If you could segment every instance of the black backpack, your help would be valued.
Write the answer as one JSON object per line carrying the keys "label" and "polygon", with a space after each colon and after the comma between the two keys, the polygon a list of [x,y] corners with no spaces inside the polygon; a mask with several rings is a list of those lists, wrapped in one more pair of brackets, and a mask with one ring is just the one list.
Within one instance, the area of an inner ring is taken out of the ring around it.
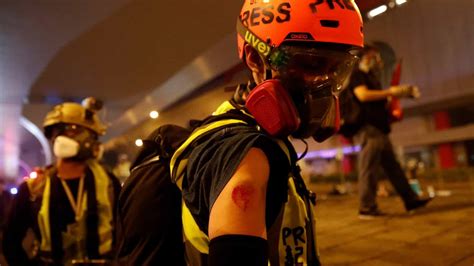
{"label": "black backpack", "polygon": [[355,136],[364,124],[363,117],[362,107],[360,101],[356,97],[352,89],[350,88],[346,88],[340,93],[339,97],[340,101],[341,119],[341,125],[340,129],[338,133],[342,135],[346,138],[350,139]]}
{"label": "black backpack", "polygon": [[[165,125],[161,126],[143,140],[143,146],[131,168],[130,176],[126,180],[119,196],[117,212],[117,261],[119,265],[186,265],[185,259],[193,262],[198,254],[186,252],[183,239],[181,210],[182,198],[180,189],[172,182],[170,170],[170,161],[174,153],[190,135],[193,129],[206,124],[226,119],[236,119],[244,121],[250,125],[255,125],[255,121],[237,110],[231,110],[226,113],[215,116],[211,116],[202,121],[196,120],[190,121],[191,130],[175,125]],[[193,141],[194,146],[209,135],[202,134],[197,140]]]}
{"label": "black backpack", "polygon": [[185,253],[182,234],[181,211],[181,191],[171,180],[169,164],[174,151],[190,136],[191,130],[175,125],[165,125],[158,128],[143,141],[143,146],[131,168],[131,173],[125,182],[119,197],[117,212],[117,260],[119,265],[166,265],[186,265],[184,252]]}

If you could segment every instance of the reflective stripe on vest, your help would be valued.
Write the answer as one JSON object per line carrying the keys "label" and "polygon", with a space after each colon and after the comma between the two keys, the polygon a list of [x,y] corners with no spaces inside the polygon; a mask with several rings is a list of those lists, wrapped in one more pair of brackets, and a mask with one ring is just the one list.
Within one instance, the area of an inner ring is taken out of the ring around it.
{"label": "reflective stripe on vest", "polygon": [[179,161],[176,167],[177,160],[180,156],[186,149],[191,143],[193,141],[203,134],[212,130],[219,128],[237,124],[248,124],[242,120],[232,119],[227,119],[205,125],[196,129],[191,135],[175,152],[172,157],[170,162],[170,166],[171,176],[176,178],[176,183],[181,190],[182,188],[182,179],[186,165],[187,165],[187,159]]}
{"label": "reflective stripe on vest", "polygon": [[[105,170],[94,160],[90,160],[86,163],[93,173],[96,192],[98,219],[99,250],[99,254],[105,254],[112,250],[112,228],[113,216],[110,191],[112,184]],[[38,216],[38,223],[41,235],[40,251],[51,252],[51,232],[49,216],[49,211],[51,190],[50,171],[45,178],[45,184],[41,206]],[[85,215],[84,215],[87,209],[87,192],[85,192],[82,202],[82,210],[79,216],[79,221],[76,223],[83,238],[86,234]],[[28,184],[29,188],[33,188],[30,184]]]}

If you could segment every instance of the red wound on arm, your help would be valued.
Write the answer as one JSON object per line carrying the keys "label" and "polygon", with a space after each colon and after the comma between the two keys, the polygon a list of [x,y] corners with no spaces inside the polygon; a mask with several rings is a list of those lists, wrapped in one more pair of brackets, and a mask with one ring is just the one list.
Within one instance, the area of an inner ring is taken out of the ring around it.
{"label": "red wound on arm", "polygon": [[252,196],[252,195],[255,191],[255,189],[253,186],[245,185],[237,185],[232,191],[232,199],[235,204],[241,209],[244,211],[246,210],[251,200]]}

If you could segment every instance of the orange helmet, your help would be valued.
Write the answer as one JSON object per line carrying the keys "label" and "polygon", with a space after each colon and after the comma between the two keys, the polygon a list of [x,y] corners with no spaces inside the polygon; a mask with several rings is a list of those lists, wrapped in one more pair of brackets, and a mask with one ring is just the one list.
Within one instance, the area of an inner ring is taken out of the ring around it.
{"label": "orange helmet", "polygon": [[285,41],[299,41],[321,43],[334,43],[357,47],[363,47],[362,17],[358,8],[353,0],[245,0],[237,24],[237,32],[239,56],[242,60],[244,56],[244,44],[248,43],[254,47],[260,54],[266,58],[269,56],[272,49],[278,47]]}

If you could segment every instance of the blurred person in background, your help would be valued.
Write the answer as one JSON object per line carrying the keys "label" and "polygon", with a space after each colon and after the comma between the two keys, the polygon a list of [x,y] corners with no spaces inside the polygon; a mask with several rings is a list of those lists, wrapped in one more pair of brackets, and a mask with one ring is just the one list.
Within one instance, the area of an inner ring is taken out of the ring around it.
{"label": "blurred person in background", "polygon": [[123,153],[118,156],[118,160],[117,163],[113,169],[113,174],[119,179],[122,184],[125,180],[130,174],[131,161],[129,159],[127,154]]}
{"label": "blurred person in background", "polygon": [[[93,98],[86,98],[82,104],[67,102],[57,105],[46,115],[43,126],[45,135],[52,143],[56,162],[52,165],[37,169],[37,177],[26,181],[21,184],[12,206],[3,240],[4,254],[9,265],[71,265],[74,259],[78,263],[103,263],[112,255],[114,242],[113,238],[114,224],[114,207],[121,186],[116,178],[105,170],[97,161],[101,156],[101,145],[97,137],[104,134],[106,129],[96,113],[102,108],[102,103]],[[29,227],[33,230],[38,244],[36,251],[28,255],[22,247],[22,242]]]}
{"label": "blurred person in background", "polygon": [[382,167],[388,179],[403,201],[406,210],[411,211],[426,205],[431,199],[420,199],[416,193],[412,190],[403,170],[396,158],[392,145],[388,136],[391,131],[389,107],[387,109],[389,97],[406,98],[418,98],[421,94],[416,86],[406,85],[392,86],[387,89],[383,89],[377,73],[383,70],[383,62],[379,50],[371,45],[366,45],[361,53],[359,65],[354,70],[351,76],[348,89],[352,90],[361,106],[361,119],[362,127],[355,136],[355,140],[361,144],[361,150],[358,156],[358,175],[360,204],[359,209],[359,218],[364,219],[371,219],[385,214],[379,210],[376,201],[377,185],[380,167]]}

